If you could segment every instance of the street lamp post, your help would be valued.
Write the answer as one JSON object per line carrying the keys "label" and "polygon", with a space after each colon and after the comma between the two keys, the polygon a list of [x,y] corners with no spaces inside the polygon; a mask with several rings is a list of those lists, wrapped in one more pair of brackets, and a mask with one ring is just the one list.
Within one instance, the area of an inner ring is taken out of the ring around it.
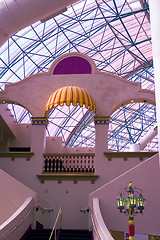
{"label": "street lamp post", "polygon": [[[134,224],[134,215],[139,213],[142,214],[143,214],[145,200],[142,195],[142,190],[137,188],[134,188],[133,190],[132,182],[130,182],[128,188],[125,188],[120,191],[120,195],[117,199],[116,198],[118,207],[117,208],[121,211],[119,212],[124,213],[129,216],[129,240],[134,240],[135,231]],[[127,197],[124,197],[125,196]]]}

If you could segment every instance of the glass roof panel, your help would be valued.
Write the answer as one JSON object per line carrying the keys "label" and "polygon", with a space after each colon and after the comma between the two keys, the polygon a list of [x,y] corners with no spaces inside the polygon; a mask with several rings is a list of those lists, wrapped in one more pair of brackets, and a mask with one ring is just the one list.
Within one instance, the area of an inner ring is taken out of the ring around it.
{"label": "glass roof panel", "polygon": [[[22,80],[26,77],[36,73],[48,71],[49,67],[55,59],[63,54],[70,52],[81,52],[87,55],[93,59],[99,71],[109,72],[117,75],[132,81],[140,82],[142,88],[154,90],[154,73],[152,60],[151,39],[148,1],[144,0],[81,0],[68,7],[67,11],[44,23],[38,22],[14,34],[0,49],[0,89],[4,91],[4,85]],[[131,143],[136,143],[156,121],[155,107],[145,104],[133,103],[118,110],[111,116],[111,120],[109,134],[109,149],[115,151],[124,151],[128,150]],[[62,136],[63,140],[67,146],[85,146],[94,147],[95,137],[94,120],[94,113],[84,109],[63,106],[62,108],[54,109],[50,115],[47,133],[50,136]],[[18,123],[30,122],[30,114],[22,108],[15,105],[8,105]],[[154,150],[157,146],[157,137],[148,146],[148,150]]]}

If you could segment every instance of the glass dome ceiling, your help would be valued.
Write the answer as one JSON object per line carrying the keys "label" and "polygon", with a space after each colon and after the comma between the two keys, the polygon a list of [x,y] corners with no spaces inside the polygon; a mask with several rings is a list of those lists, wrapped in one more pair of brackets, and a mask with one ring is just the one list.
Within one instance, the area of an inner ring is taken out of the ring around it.
{"label": "glass dome ceiling", "polygon": [[[67,11],[44,23],[38,22],[13,35],[0,49],[0,90],[4,91],[4,85],[19,81],[33,74],[47,71],[54,60],[63,54],[70,52],[81,52],[87,55],[93,59],[99,71],[109,72],[115,74],[131,81],[140,82],[142,88],[154,90],[154,75],[152,57],[149,9],[148,1],[144,0],[82,0],[68,7]],[[144,103],[132,103],[122,107],[112,114],[109,129],[109,149],[113,151],[128,151],[130,144],[137,143],[142,136],[156,123],[156,111],[154,106]],[[95,141],[94,112],[78,106],[74,107],[72,105],[69,107],[64,106],[53,109],[49,116],[49,124],[47,128],[47,132],[48,136],[61,136],[65,145],[72,147],[94,147]],[[17,122],[22,123],[30,122],[30,114],[24,109],[16,105],[7,104]],[[144,150],[154,151],[158,150],[157,138],[155,137],[147,146]]]}

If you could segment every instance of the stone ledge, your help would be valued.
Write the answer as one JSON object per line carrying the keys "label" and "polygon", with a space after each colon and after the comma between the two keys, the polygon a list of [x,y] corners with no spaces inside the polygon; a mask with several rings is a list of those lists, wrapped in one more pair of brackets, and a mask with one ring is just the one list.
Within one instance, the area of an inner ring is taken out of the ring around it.
{"label": "stone ledge", "polygon": [[123,158],[125,162],[126,160],[127,162],[128,158],[139,158],[140,161],[143,161],[144,158],[149,158],[153,156],[159,152],[104,152],[105,157],[108,158],[108,161],[111,161],[113,157],[114,158]]}
{"label": "stone ledge", "polygon": [[56,157],[64,157],[69,156],[71,157],[74,156],[72,157],[77,156],[75,157],[80,156],[78,157],[85,156],[89,156],[94,157],[95,155],[95,153],[91,153],[87,152],[88,153],[44,153],[43,156],[46,157],[54,156],[54,157],[58,156]]}
{"label": "stone ledge", "polygon": [[26,158],[27,161],[31,160],[29,159],[35,154],[32,152],[0,152],[0,158],[11,158],[12,161],[16,160],[14,159],[17,158]]}
{"label": "stone ledge", "polygon": [[43,182],[49,180],[55,181],[54,180],[59,182],[57,183],[61,183],[63,181],[72,181],[76,184],[79,181],[91,181],[91,182],[93,185],[99,176],[97,175],[95,175],[91,173],[44,173],[36,176],[39,178],[39,179],[41,183],[45,183]]}

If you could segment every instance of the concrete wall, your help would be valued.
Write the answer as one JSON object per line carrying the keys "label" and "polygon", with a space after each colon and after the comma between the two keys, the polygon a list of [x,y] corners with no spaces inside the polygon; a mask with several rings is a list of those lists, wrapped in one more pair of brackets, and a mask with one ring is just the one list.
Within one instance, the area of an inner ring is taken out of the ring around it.
{"label": "concrete wall", "polygon": [[31,227],[35,227],[35,214],[36,214],[35,210],[35,206],[34,199],[31,197],[27,197],[23,204],[17,209],[11,217],[7,219],[4,223],[0,225],[0,239],[10,240],[17,239],[21,239],[24,234],[28,228],[29,229]]}
{"label": "concrete wall", "polygon": [[1,224],[5,221],[21,206],[28,196],[33,196],[31,197],[36,198],[36,193],[19,182],[15,179],[4,172],[5,171],[0,170],[0,189],[1,193],[0,206],[1,217],[0,218],[0,224]]}
{"label": "concrete wall", "polygon": [[9,141],[8,147],[31,147],[31,137],[32,125],[30,124],[15,124],[14,128],[16,133],[16,138]]}
{"label": "concrete wall", "polygon": [[[38,159],[34,156],[27,162],[25,158],[16,158],[15,161],[11,161],[11,159],[7,158],[1,158],[1,168],[9,174],[14,177],[18,180],[37,193],[37,200],[42,206],[54,209],[54,212],[44,212],[41,210],[37,213],[40,222],[47,228],[52,227],[55,218],[58,212],[59,207],[63,205],[63,228],[74,228],[87,229],[89,223],[88,219],[89,219],[88,213],[80,212],[80,209],[87,207],[89,202],[89,194],[91,193],[109,181],[112,175],[112,179],[113,179],[121,174],[124,170],[128,170],[140,163],[139,158],[133,158],[126,161],[116,158],[109,162],[106,158],[104,159],[105,163],[106,175],[101,175],[104,171],[104,169],[98,172],[99,176],[98,180],[93,184],[89,181],[79,181],[75,184],[71,181],[62,181],[61,184],[56,181],[45,181],[44,184],[40,183],[40,182],[36,175],[42,173],[43,167],[43,159]],[[119,191],[113,190],[116,191],[117,196]],[[8,192],[7,188],[5,192]]]}
{"label": "concrete wall", "polygon": [[92,201],[92,199],[98,197],[100,202],[100,206],[103,218],[109,230],[121,231],[128,232],[128,216],[119,213],[119,211],[117,208],[116,199],[119,195],[119,191],[124,187],[128,186],[129,182],[132,181],[133,186],[137,187],[143,190],[143,195],[146,200],[146,203],[144,211],[144,215],[138,214],[140,215],[135,216],[135,231],[137,234],[160,235],[159,205],[160,192],[159,191],[160,174],[159,167],[159,159],[158,154],[142,163],[123,174],[112,181],[108,183],[91,194],[90,195],[90,204]]}
{"label": "concrete wall", "polygon": [[87,60],[90,64],[92,68],[92,74],[67,74],[53,75],[53,71],[55,66],[54,61],[47,73],[35,74],[21,81],[11,84],[5,85],[5,90],[0,92],[0,102],[3,103],[4,101],[18,104],[24,107],[29,110],[33,117],[41,117],[45,116],[45,107],[48,100],[52,93],[53,93],[58,89],[67,86],[74,86],[82,88],[90,94],[96,104],[97,116],[101,116],[107,117],[111,115],[114,111],[123,105],[130,103],[131,101],[140,102],[146,102],[150,104],[155,104],[155,98],[154,91],[142,89],[141,88],[139,83],[131,82],[121,78],[112,74],[100,72],[95,68],[95,63],[88,56],[81,53],[70,53],[57,59],[55,63],[60,62],[62,57],[78,56]]}
{"label": "concrete wall", "polygon": [[[16,126],[16,139],[10,142],[10,146],[16,146],[23,145],[31,148],[34,153],[29,162],[22,158],[15,158],[15,162],[8,158],[1,158],[0,168],[5,171],[38,194],[38,202],[43,206],[49,208],[54,208],[54,212],[38,212],[39,221],[47,228],[51,228],[58,212],[60,206],[63,206],[63,228],[77,228],[84,229],[88,228],[88,213],[81,212],[80,209],[88,206],[88,198],[91,193],[100,187],[127,171],[137,166],[140,162],[139,157],[129,158],[126,162],[123,157],[117,157],[110,162],[103,153],[108,150],[106,146],[107,140],[107,136],[108,124],[96,127],[96,145],[95,149],[70,149],[61,145],[61,139],[55,138],[48,138],[46,141],[46,132],[45,125],[26,125]],[[96,103],[97,111],[97,117],[109,117],[113,111],[123,104],[129,103],[133,99],[136,101],[147,101],[148,103],[155,104],[154,91],[142,90],[138,83],[131,82],[107,73],[99,73],[95,66],[94,62],[88,57],[83,54],[77,53],[75,54],[88,60],[93,68],[92,74],[56,75],[52,74],[55,64],[53,63],[48,73],[37,74],[21,81],[13,84],[6,85],[5,90],[0,92],[0,104],[4,101],[17,103],[25,107],[29,110],[33,117],[43,117],[45,114],[45,106],[50,95],[59,88],[68,85],[81,87],[89,93]],[[96,174],[100,175],[94,185],[89,181],[78,181],[76,184],[72,181],[62,181],[61,184],[56,181],[45,181],[43,185],[37,177],[37,174],[41,174],[43,170],[43,154],[48,152],[52,153],[87,152],[92,152],[95,150]],[[112,224],[110,229],[114,230],[115,224]],[[7,187],[3,192],[7,194]],[[113,215],[112,210],[109,215]],[[56,62],[60,61],[57,58]],[[150,169],[153,169],[151,164]],[[117,189],[114,186],[114,191]],[[74,55],[75,53],[70,54]]]}
{"label": "concrete wall", "polygon": [[[9,147],[31,147],[32,130],[33,126],[30,124],[15,124],[13,128],[16,134],[14,135],[17,136],[13,139],[10,139],[7,143],[7,148],[3,150],[8,151],[9,149]],[[53,137],[46,137],[45,141],[46,141],[45,147],[45,151],[44,153],[86,153],[93,153],[95,152],[95,148],[69,148],[64,145],[62,141],[62,137],[57,137],[51,136]]]}
{"label": "concrete wall", "polygon": [[58,212],[59,207],[63,205],[63,228],[73,228],[88,229],[88,214],[81,213],[79,209],[84,208],[88,205],[88,197],[91,192],[96,189],[96,184],[91,184],[91,182],[79,182],[76,184],[73,183],[73,181],[64,181],[60,184],[56,181],[46,181],[42,185],[36,176],[37,174],[41,174],[43,168],[43,164],[40,159],[38,162],[33,156],[29,162],[24,159],[18,158],[13,161],[7,158],[5,159],[1,159],[1,168],[16,178],[34,191],[36,191],[38,195],[38,203],[44,207],[52,208],[55,210],[50,213],[46,211],[44,212],[40,209],[38,213],[37,212],[39,221],[43,224],[45,228],[49,228],[53,227],[54,221]]}

